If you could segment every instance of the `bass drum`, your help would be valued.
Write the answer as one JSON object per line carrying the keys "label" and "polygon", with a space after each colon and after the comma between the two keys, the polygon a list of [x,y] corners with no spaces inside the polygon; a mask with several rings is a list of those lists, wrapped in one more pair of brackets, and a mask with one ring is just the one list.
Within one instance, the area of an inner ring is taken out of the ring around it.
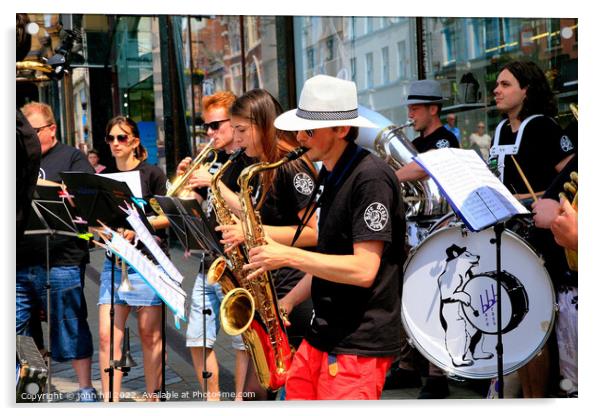
{"label": "bass drum", "polygon": [[501,318],[503,350],[503,374],[509,374],[525,364],[541,350],[553,328],[556,309],[554,289],[541,259],[527,243],[511,231],[503,231],[501,244],[502,262],[502,317],[497,316],[496,265],[495,235],[492,229],[471,233],[462,225],[455,222],[452,215],[441,221],[431,234],[414,249],[404,267],[404,280],[402,298],[402,321],[411,342],[428,360],[451,375],[472,379],[489,379],[497,376],[497,320]]}

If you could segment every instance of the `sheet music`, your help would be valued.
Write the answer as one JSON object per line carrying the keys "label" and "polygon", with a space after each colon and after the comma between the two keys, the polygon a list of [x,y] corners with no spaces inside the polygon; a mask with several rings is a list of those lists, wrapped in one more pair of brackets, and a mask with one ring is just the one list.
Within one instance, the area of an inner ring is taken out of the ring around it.
{"label": "sheet music", "polygon": [[175,281],[180,284],[183,282],[184,277],[170,260],[157,243],[152,235],[142,222],[138,212],[131,206],[128,203],[126,212],[128,213],[127,221],[133,228],[139,241],[141,241],[149,250],[154,257],[159,263],[168,276]]}
{"label": "sheet music", "polygon": [[450,148],[444,148],[420,154],[413,159],[425,169],[441,188],[451,204],[462,217],[473,231],[479,230],[517,214],[525,214],[529,212],[490,171],[487,166],[474,150],[469,150]]}
{"label": "sheet music", "polygon": [[131,171],[129,172],[122,172],[106,174],[96,174],[99,176],[105,177],[122,182],[125,182],[131,190],[133,196],[137,198],[142,198],[142,191],[141,186],[140,171]]}
{"label": "sheet music", "polygon": [[174,313],[176,320],[176,327],[179,328],[179,320],[186,321],[185,312],[185,305],[186,293],[174,282],[156,265],[125,239],[112,230],[108,229],[112,236],[111,240],[106,242],[107,246],[110,250],[121,258],[136,271],[157,294]]}

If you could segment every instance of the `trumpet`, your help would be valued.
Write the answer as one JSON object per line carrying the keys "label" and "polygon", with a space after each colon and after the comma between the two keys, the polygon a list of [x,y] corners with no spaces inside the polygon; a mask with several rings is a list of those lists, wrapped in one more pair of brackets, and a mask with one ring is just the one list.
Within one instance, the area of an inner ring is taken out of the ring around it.
{"label": "trumpet", "polygon": [[[190,198],[194,197],[193,191],[184,188],[192,175],[196,170],[202,166],[210,167],[216,160],[218,156],[217,150],[213,146],[215,140],[212,138],[203,149],[190,164],[187,169],[183,174],[175,176],[171,182],[170,180],[170,185],[165,195],[169,197]],[[162,215],[163,211],[155,198],[151,198],[149,202],[152,208],[158,215]]]}

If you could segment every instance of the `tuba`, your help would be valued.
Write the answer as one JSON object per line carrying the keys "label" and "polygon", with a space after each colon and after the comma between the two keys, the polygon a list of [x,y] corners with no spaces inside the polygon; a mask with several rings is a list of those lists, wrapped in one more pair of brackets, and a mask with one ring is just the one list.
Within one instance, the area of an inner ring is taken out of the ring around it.
{"label": "tuba", "polygon": [[[292,353],[287,336],[282,315],[277,302],[277,298],[271,274],[267,272],[254,279],[242,279],[248,282],[228,292],[223,299],[220,309],[220,317],[224,331],[230,335],[242,334],[252,358],[260,384],[266,389],[274,391],[283,386],[292,361]],[[250,184],[252,178],[264,171],[276,168],[303,155],[308,149],[299,147],[275,163],[260,162],[247,167],[242,171],[238,179],[241,206],[243,214],[242,222],[245,239],[246,250],[265,244],[265,236],[259,213],[254,208],[251,197],[253,188]]]}
{"label": "tuba", "polygon": [[[213,147],[214,139],[212,138],[198,155],[194,159],[183,174],[175,176],[171,181],[165,196],[171,197],[188,198],[194,198],[194,191],[184,189],[190,177],[196,170],[202,166],[210,167],[217,160],[217,150]],[[156,199],[157,198],[151,198],[149,202],[154,211],[159,215],[163,214],[162,210]]]}
{"label": "tuba", "polygon": [[[368,119],[378,126],[377,128],[360,128],[358,137],[357,144],[376,154],[384,160],[395,170],[411,162],[417,152],[414,146],[403,132],[404,129],[413,125],[412,119],[401,126],[396,126],[389,120],[380,114],[360,106],[360,114]],[[421,180],[401,183],[403,199],[406,205],[406,217],[438,217],[446,214],[449,210],[448,204],[433,179],[429,177]]]}

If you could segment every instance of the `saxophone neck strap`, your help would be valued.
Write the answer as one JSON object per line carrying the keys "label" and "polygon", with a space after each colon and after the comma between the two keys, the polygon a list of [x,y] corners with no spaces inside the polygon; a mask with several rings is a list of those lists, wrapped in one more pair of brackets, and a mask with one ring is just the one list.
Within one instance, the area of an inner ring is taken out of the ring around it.
{"label": "saxophone neck strap", "polygon": [[[331,173],[323,165],[318,176],[316,185],[309,200],[309,205],[304,214],[292,240],[291,246],[294,246],[302,231],[318,208],[322,206],[327,197],[331,195],[335,195],[337,191],[357,165],[369,152],[361,147],[354,144],[350,144],[351,148],[348,150],[353,152],[352,156],[342,165],[337,164]],[[342,157],[348,152],[347,148]]]}

